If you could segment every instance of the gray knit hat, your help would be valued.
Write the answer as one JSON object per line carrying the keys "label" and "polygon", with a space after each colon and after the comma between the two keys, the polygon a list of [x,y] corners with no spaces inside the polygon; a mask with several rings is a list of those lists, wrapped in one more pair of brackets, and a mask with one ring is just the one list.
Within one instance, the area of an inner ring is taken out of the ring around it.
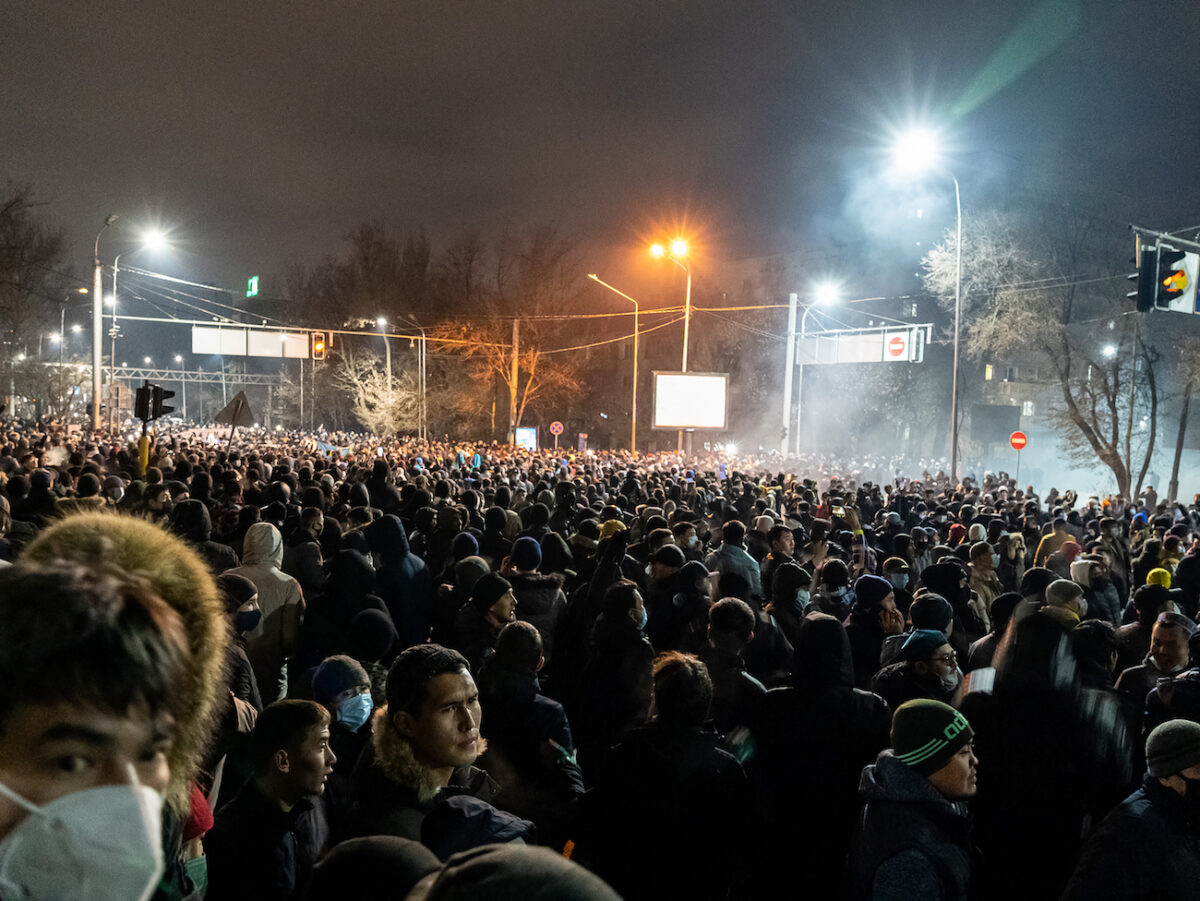
{"label": "gray knit hat", "polygon": [[1146,741],[1146,756],[1149,773],[1155,777],[1166,777],[1200,764],[1200,724],[1188,720],[1174,719],[1161,724],[1152,731]]}

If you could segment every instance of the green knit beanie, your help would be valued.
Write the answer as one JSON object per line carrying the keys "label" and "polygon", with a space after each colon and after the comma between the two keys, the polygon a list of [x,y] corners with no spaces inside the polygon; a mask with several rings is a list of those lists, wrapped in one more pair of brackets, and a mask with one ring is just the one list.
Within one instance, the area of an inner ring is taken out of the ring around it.
{"label": "green knit beanie", "polygon": [[974,736],[973,730],[963,715],[947,704],[931,699],[916,699],[903,704],[895,711],[891,728],[891,739],[895,757],[923,776],[929,776],[945,765],[957,751],[970,742]]}

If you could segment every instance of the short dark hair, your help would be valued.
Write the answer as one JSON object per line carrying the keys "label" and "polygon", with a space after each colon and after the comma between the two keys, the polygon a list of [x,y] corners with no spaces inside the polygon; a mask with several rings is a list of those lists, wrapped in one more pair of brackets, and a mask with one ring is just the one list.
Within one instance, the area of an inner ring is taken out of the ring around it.
{"label": "short dark hair", "polygon": [[740,573],[729,571],[720,574],[718,581],[718,592],[721,598],[730,597],[745,600],[751,597],[751,586],[748,580]]}
{"label": "short dark hair", "polygon": [[737,598],[724,598],[712,606],[709,611],[709,628],[720,634],[736,637],[744,643],[749,641],[754,629],[756,617],[749,605]]}
{"label": "short dark hair", "polygon": [[791,530],[786,525],[780,524],[776,524],[768,531],[767,536],[768,542],[772,545],[779,541],[786,535],[791,534]]}
{"label": "short dark hair", "polygon": [[607,588],[602,599],[602,612],[608,619],[616,619],[636,606],[635,594],[638,590],[637,584],[630,580],[620,579]]}
{"label": "short dark hair", "polygon": [[723,524],[722,529],[722,535],[724,542],[728,543],[735,546],[739,546],[744,542],[746,535],[746,525],[737,519],[731,519]]}
{"label": "short dark hair", "polygon": [[274,756],[278,750],[294,751],[314,726],[326,727],[330,722],[330,715],[326,708],[314,701],[297,699],[283,699],[270,704],[259,714],[250,737],[249,750],[250,761],[254,775],[261,776],[269,772]]}
{"label": "short dark hair", "polygon": [[390,713],[394,714],[402,710],[418,716],[428,696],[428,684],[436,677],[451,673],[470,672],[469,664],[465,657],[458,651],[427,642],[407,648],[398,655],[389,669],[386,685],[386,697]]}
{"label": "short dark hair", "polygon": [[543,653],[543,641],[536,627],[525,621],[517,621],[507,624],[497,638],[495,650],[496,663],[512,668],[531,672],[536,670]]}
{"label": "short dark hair", "polygon": [[658,719],[668,723],[699,726],[707,719],[711,703],[713,690],[710,676],[704,663],[695,656],[672,650],[656,658],[653,665],[654,695]]}
{"label": "short dark hair", "polygon": [[55,563],[43,565],[21,565],[0,574],[0,731],[18,704],[64,700],[122,714],[135,704],[144,703],[152,715],[166,710],[179,719],[187,714],[177,706],[192,693],[187,689],[194,672],[183,618],[143,581],[107,568]]}

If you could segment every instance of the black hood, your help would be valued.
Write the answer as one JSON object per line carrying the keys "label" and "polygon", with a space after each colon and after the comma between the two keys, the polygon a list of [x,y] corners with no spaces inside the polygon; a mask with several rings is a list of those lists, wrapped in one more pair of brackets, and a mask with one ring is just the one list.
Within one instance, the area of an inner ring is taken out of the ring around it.
{"label": "black hood", "polygon": [[851,688],[854,684],[854,677],[850,645],[845,629],[834,617],[821,613],[813,613],[805,617],[798,634],[793,656],[793,685],[799,690],[817,690],[843,686]]}
{"label": "black hood", "polygon": [[212,528],[211,519],[208,509],[200,500],[188,499],[175,506],[171,515],[171,527],[173,532],[187,540],[197,544],[202,544],[210,539]]}

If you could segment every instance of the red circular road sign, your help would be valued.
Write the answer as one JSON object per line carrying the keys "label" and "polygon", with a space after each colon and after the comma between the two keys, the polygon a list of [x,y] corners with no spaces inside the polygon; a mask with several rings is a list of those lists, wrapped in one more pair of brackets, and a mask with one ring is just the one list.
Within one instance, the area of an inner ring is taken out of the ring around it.
{"label": "red circular road sign", "polygon": [[1012,448],[1019,451],[1025,448],[1028,443],[1028,438],[1026,434],[1020,431],[1014,431],[1010,437],[1010,444]]}
{"label": "red circular road sign", "polygon": [[550,424],[549,429],[551,434],[556,436],[562,434],[564,430],[563,424],[559,421],[555,421]]}
{"label": "red circular road sign", "polygon": [[888,343],[887,348],[889,354],[894,357],[899,357],[904,354],[906,347],[906,340],[901,336],[898,335],[891,338]]}

